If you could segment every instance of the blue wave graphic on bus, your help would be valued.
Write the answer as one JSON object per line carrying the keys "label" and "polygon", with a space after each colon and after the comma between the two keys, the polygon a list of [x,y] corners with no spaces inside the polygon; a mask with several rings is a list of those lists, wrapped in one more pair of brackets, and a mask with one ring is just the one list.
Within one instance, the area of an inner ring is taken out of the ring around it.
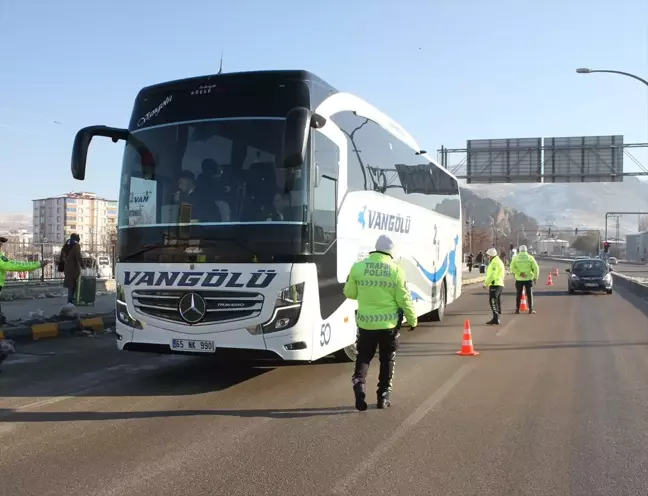
{"label": "blue wave graphic on bus", "polygon": [[424,301],[424,299],[421,295],[414,291],[410,291],[411,296],[413,301],[415,302],[420,301]]}
{"label": "blue wave graphic on bus", "polygon": [[454,237],[454,248],[449,253],[445,255],[443,263],[438,270],[431,272],[421,265],[419,261],[414,258],[414,260],[418,267],[431,282],[436,283],[444,277],[447,271],[452,277],[454,286],[456,287],[458,274],[456,259],[456,254],[459,242],[459,236]]}
{"label": "blue wave graphic on bus", "polygon": [[414,258],[414,260],[418,267],[423,273],[431,282],[435,283],[442,279],[445,274],[448,267],[448,255],[446,255],[442,264],[439,269],[433,272],[428,271],[425,267],[422,266],[418,260]]}

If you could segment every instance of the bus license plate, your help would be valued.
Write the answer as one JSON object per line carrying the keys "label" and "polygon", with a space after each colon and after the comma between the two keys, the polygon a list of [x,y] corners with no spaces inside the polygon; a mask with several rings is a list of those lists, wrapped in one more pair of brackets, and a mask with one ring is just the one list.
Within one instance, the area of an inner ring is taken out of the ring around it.
{"label": "bus license plate", "polygon": [[182,339],[172,339],[172,349],[181,351],[192,352],[211,353],[215,352],[215,347],[213,341],[194,340]]}

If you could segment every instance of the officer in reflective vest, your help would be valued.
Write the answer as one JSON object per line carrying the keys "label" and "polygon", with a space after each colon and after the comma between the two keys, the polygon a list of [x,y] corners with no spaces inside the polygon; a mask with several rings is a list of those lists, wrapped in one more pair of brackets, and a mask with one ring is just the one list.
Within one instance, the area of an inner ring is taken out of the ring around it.
{"label": "officer in reflective vest", "polygon": [[535,314],[534,305],[533,288],[534,282],[537,283],[539,276],[539,265],[533,256],[528,253],[528,249],[524,244],[519,247],[519,253],[515,255],[511,261],[510,268],[516,280],[516,314],[520,314],[521,297],[524,289],[528,298],[529,314]]}
{"label": "officer in reflective vest", "polygon": [[489,301],[493,316],[487,325],[497,325],[501,324],[500,316],[502,312],[501,307],[501,295],[504,287],[505,269],[504,264],[498,255],[497,250],[493,247],[487,250],[486,254],[490,259],[484,284],[484,288],[488,288],[489,292]]}
{"label": "officer in reflective vest", "polygon": [[[5,255],[3,249],[3,245],[8,242],[8,239],[4,237],[0,237],[0,294],[5,284],[6,272],[28,272],[36,270],[45,266],[49,263],[49,261],[27,262],[9,260]],[[3,314],[0,306],[0,325],[6,324],[6,319]]]}
{"label": "officer in reflective vest", "polygon": [[391,394],[395,357],[400,335],[400,326],[404,316],[412,331],[417,325],[417,316],[414,310],[410,293],[406,287],[404,271],[393,260],[394,243],[387,235],[381,235],[376,242],[375,249],[367,258],[354,264],[351,270],[344,288],[344,296],[358,302],[356,321],[358,328],[358,337],[357,344],[358,354],[352,379],[356,408],[360,411],[365,411],[368,407],[366,400],[366,379],[371,361],[378,347],[380,364],[377,398],[377,408],[388,408],[391,404]]}

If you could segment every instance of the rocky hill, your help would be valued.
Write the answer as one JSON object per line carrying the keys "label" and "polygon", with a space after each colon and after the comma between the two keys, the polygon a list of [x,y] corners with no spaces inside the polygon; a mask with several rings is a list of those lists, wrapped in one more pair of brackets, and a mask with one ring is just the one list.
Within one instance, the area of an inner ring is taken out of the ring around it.
{"label": "rocky hill", "polygon": [[537,220],[513,208],[506,206],[494,199],[478,195],[469,189],[463,187],[461,190],[463,207],[463,217],[465,221],[473,220],[475,229],[492,229],[494,225],[505,237],[510,238],[512,242],[517,236],[518,231],[536,232],[539,228],[539,224]]}

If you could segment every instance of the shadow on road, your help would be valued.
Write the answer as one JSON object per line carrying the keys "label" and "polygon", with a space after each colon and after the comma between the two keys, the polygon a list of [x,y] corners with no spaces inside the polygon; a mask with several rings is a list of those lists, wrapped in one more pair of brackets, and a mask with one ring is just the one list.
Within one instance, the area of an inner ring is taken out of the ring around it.
{"label": "shadow on road", "polygon": [[[619,296],[628,302],[641,312],[648,317],[648,300],[636,295],[629,290],[623,287],[616,286],[615,290]],[[648,324],[646,324],[646,328],[648,329]]]}
{"label": "shadow on road", "polygon": [[304,373],[325,365],[336,365],[332,356],[311,363],[258,360],[216,360],[202,357],[144,355],[116,356],[122,360],[114,362],[106,367],[100,366],[95,370],[90,363],[81,364],[82,368],[69,367],[65,362],[43,362],[41,368],[25,366],[20,369],[6,368],[0,376],[0,398],[36,398],[70,396],[78,397],[163,396],[174,396],[195,395],[223,391],[281,368],[303,368]]}
{"label": "shadow on road", "polygon": [[56,422],[101,421],[143,419],[185,417],[214,416],[248,418],[264,418],[281,419],[308,418],[321,416],[344,415],[358,413],[354,409],[347,407],[333,407],[331,408],[277,409],[257,410],[189,410],[122,412],[39,412],[17,411],[6,409],[0,409],[0,423],[37,422]]}

